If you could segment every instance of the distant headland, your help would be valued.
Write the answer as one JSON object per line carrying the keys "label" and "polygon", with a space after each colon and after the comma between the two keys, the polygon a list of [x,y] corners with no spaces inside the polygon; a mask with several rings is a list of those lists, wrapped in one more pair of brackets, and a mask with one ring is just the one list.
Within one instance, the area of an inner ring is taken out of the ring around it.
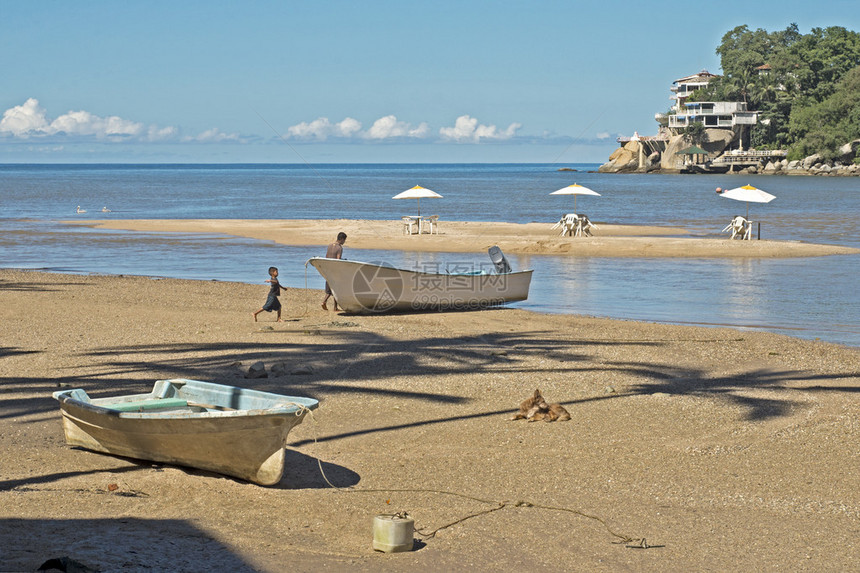
{"label": "distant headland", "polygon": [[[741,25],[725,34],[718,49],[725,75],[712,74],[706,70],[675,80],[670,88],[674,102],[667,112],[654,114],[659,128],[654,136],[633,135],[617,137],[619,146],[598,170],[604,173],[714,173],[857,176],[860,172],[860,35],[840,27],[816,28],[802,36],[793,23],[786,30],[772,33],[759,29],[754,32]],[[822,75],[816,61],[827,59],[829,75]]]}

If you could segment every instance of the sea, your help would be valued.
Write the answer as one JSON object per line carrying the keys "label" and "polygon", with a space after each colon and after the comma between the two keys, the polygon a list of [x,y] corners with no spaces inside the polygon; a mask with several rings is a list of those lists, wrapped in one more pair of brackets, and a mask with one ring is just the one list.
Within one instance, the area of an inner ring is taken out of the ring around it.
{"label": "sea", "polygon": [[[598,223],[680,227],[688,237],[728,237],[722,230],[735,215],[746,213],[761,224],[761,238],[860,247],[860,178],[808,176],[597,174],[597,164],[269,164],[34,165],[0,164],[0,267],[39,270],[54,273],[127,275],[241,282],[260,285],[264,297],[268,266],[277,266],[285,286],[322,289],[324,281],[305,261],[325,253],[325,245],[290,246],[217,234],[151,233],[94,229],[65,223],[118,219],[400,219],[402,215],[438,214],[443,234],[445,221],[541,222],[550,227],[563,213],[573,211],[574,197],[549,194],[576,182],[601,194],[576,197],[576,210]],[[543,313],[566,313],[640,321],[759,330],[860,347],[860,254],[783,259],[747,258],[610,258],[506,254],[514,269],[534,268],[530,298],[513,306]],[[489,259],[481,244],[471,253],[416,253],[397,250],[398,236],[392,236],[390,250],[359,250],[346,245],[346,258],[410,268],[486,268]],[[749,183],[776,196],[769,204],[744,204],[715,194],[716,187],[731,188]],[[441,199],[395,200],[391,197],[417,184],[442,194]]]}

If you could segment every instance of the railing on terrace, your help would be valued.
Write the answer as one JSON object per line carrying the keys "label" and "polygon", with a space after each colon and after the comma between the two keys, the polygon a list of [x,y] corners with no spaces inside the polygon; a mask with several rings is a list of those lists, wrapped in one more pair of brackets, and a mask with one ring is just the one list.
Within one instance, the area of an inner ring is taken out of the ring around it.
{"label": "railing on terrace", "polygon": [[784,158],[788,153],[784,150],[754,150],[744,151],[732,150],[715,159],[713,163],[744,163],[755,162],[762,159],[773,158]]}
{"label": "railing on terrace", "polygon": [[709,116],[700,115],[692,118],[681,116],[669,116],[669,127],[687,127],[690,123],[701,122],[703,123],[705,127],[732,127],[735,123],[731,120],[717,120],[717,123],[709,123],[707,117]]}
{"label": "railing on terrace", "polygon": [[693,166],[701,166],[705,165],[711,161],[707,161],[698,163],[688,161],[680,160],[675,160],[675,168],[682,169]]}
{"label": "railing on terrace", "polygon": [[669,137],[666,135],[657,135],[655,136],[638,136],[637,140],[630,136],[620,136],[615,140],[620,143],[625,143],[636,140],[643,141],[650,141],[665,142],[669,140]]}

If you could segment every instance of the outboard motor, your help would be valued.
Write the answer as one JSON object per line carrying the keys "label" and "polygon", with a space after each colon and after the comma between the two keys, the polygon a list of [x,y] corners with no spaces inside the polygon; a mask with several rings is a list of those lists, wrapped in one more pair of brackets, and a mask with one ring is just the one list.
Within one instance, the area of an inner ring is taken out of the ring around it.
{"label": "outboard motor", "polygon": [[511,273],[512,269],[504,254],[498,246],[493,246],[489,248],[488,253],[495,267],[498,274],[504,274]]}

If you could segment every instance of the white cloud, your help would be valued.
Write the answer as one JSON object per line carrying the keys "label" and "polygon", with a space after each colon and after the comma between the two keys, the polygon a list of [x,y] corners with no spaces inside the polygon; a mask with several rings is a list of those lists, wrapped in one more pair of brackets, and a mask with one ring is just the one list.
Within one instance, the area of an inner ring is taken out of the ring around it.
{"label": "white cloud", "polygon": [[135,137],[144,132],[143,124],[123,119],[117,116],[102,118],[85,111],[70,111],[54,120],[45,131],[49,135],[64,133],[68,135],[90,135],[98,137],[121,136]]}
{"label": "white cloud", "polygon": [[468,115],[464,115],[457,118],[454,127],[444,127],[439,130],[440,136],[445,140],[460,142],[469,142],[478,143],[482,140],[508,140],[514,137],[516,133],[522,126],[520,123],[512,123],[504,130],[499,130],[495,125],[480,125],[477,119],[473,118]]}
{"label": "white cloud", "polygon": [[354,119],[348,117],[337,123],[331,123],[329,118],[321,117],[311,122],[303,122],[288,128],[288,136],[297,139],[310,139],[318,141],[324,141],[331,137],[349,138],[361,130],[361,123]]}
{"label": "white cloud", "polygon": [[139,139],[148,140],[163,139],[175,136],[176,128],[158,128],[154,126],[147,129],[142,123],[124,119],[117,116],[101,117],[86,111],[70,111],[50,121],[45,110],[35,98],[29,98],[24,104],[10,108],[3,113],[3,117],[0,121],[0,134],[5,134],[24,139],[32,137],[61,136],[75,137],[86,136],[113,140],[118,139]]}
{"label": "white cloud", "polygon": [[364,135],[364,138],[378,140],[401,137],[420,138],[425,138],[429,133],[429,126],[423,122],[418,126],[414,128],[408,123],[399,120],[393,115],[389,115],[384,117],[377,119],[371,127]]}
{"label": "white cloud", "polygon": [[[47,144],[99,140],[111,142],[134,142],[157,143],[162,142],[201,143],[245,143],[254,140],[255,136],[245,136],[235,133],[226,133],[214,127],[195,135],[182,135],[178,127],[149,125],[115,116],[102,117],[84,110],[70,111],[54,119],[49,118],[46,111],[34,97],[20,105],[12,107],[3,113],[0,122],[0,137],[38,140]],[[288,128],[286,138],[316,143],[327,141],[381,143],[388,141],[433,141],[467,143],[497,142],[510,140],[529,141],[528,137],[517,136],[517,131],[522,127],[520,123],[511,123],[506,129],[480,124],[476,118],[464,114],[457,118],[453,127],[443,127],[435,134],[426,121],[414,125],[391,114],[377,119],[364,131],[361,122],[349,116],[338,122],[331,122],[327,117],[320,117],[312,121],[299,123]],[[537,140],[545,141],[552,138],[537,135]]]}
{"label": "white cloud", "polygon": [[239,134],[226,134],[220,131],[216,128],[212,128],[195,136],[183,138],[183,141],[191,142],[210,143],[218,143],[228,141],[239,141],[240,139]]}
{"label": "white cloud", "polygon": [[[94,138],[113,142],[122,141],[147,142],[151,143],[164,142],[207,143],[240,142],[246,141],[237,133],[225,133],[216,128],[209,129],[195,136],[181,137],[179,128],[171,126],[162,127],[155,125],[146,126],[141,123],[115,116],[101,117],[86,111],[70,111],[50,121],[46,112],[35,98],[30,98],[24,104],[7,109],[0,120],[0,136],[7,135],[22,139],[39,138],[44,141],[49,138],[53,140],[72,141],[76,138]],[[352,128],[350,122],[358,123],[349,119],[342,122],[341,130],[347,133],[360,129],[360,124]]]}
{"label": "white cloud", "polygon": [[333,138],[342,139],[360,139],[376,141],[382,141],[397,138],[425,138],[430,132],[429,126],[424,122],[415,127],[406,122],[400,121],[393,114],[377,119],[366,132],[361,130],[362,124],[353,118],[348,117],[338,123],[332,123],[327,117],[321,117],[309,122],[303,122],[288,128],[287,136],[294,139],[309,140],[320,142]]}
{"label": "white cloud", "polygon": [[179,133],[177,128],[171,127],[158,128],[157,126],[149,126],[145,139],[152,142],[171,140],[177,138]]}
{"label": "white cloud", "polygon": [[2,120],[0,120],[0,133],[5,132],[17,137],[21,137],[25,138],[34,133],[44,133],[48,126],[45,110],[41,107],[36,99],[30,98],[23,105],[12,107],[4,112]]}
{"label": "white cloud", "polygon": [[596,133],[596,138],[599,140],[603,140],[608,139],[611,137],[610,133],[606,132]]}
{"label": "white cloud", "polygon": [[360,131],[362,123],[352,118],[347,117],[337,125],[337,134],[342,137],[350,137]]}

